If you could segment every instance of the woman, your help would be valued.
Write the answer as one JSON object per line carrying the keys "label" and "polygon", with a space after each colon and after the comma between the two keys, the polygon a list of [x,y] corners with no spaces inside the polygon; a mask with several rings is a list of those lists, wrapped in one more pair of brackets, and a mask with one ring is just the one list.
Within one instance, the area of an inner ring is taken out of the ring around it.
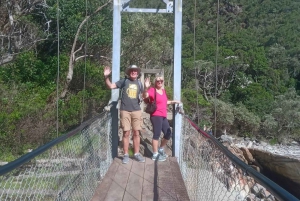
{"label": "woman", "polygon": [[[164,147],[172,136],[172,134],[167,118],[167,105],[169,104],[173,104],[180,103],[180,101],[171,100],[173,101],[168,100],[166,92],[163,88],[163,81],[164,83],[163,77],[156,77],[154,80],[154,87],[150,87],[150,79],[148,78],[145,79],[145,87],[143,95],[144,100],[145,99],[149,98],[149,102],[153,102],[155,98],[157,107],[156,111],[152,114],[151,114],[150,118],[153,128],[153,137],[152,141],[153,153],[152,160],[165,161],[167,157],[167,156],[164,151]],[[159,148],[158,150],[158,142],[161,132],[162,131],[164,135]]]}

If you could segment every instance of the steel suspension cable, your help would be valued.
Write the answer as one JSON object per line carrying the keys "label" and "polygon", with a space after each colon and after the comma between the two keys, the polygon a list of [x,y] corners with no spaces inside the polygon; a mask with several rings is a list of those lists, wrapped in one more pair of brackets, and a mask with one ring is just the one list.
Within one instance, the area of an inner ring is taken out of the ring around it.
{"label": "steel suspension cable", "polygon": [[57,84],[56,93],[56,126],[56,132],[58,138],[59,128],[59,89],[60,71],[60,34],[59,19],[60,15],[59,14],[59,0],[57,0],[57,38],[58,42],[57,49],[57,77],[56,86]]}
{"label": "steel suspension cable", "polygon": [[218,0],[217,5],[217,16],[216,33],[216,49],[215,66],[215,85],[214,102],[214,135],[216,138],[216,125],[217,121],[216,112],[216,107],[217,91],[218,74],[218,66],[217,68],[218,62],[219,45],[219,13],[220,1]]}
{"label": "steel suspension cable", "polygon": [[198,90],[199,84],[197,79],[196,60],[195,62],[196,58],[196,14],[197,4],[197,0],[195,0],[194,3],[194,31],[193,29],[194,33],[194,37],[193,39],[194,45],[193,43],[194,47],[193,57],[194,67],[194,72],[196,88],[196,98],[197,114],[197,123],[199,127],[199,113],[198,96]]}
{"label": "steel suspension cable", "polygon": [[[86,70],[87,66],[86,68],[87,58],[87,49],[88,43],[87,45],[88,41],[87,39],[88,29],[88,21],[86,22],[85,39],[85,47],[84,51],[85,59],[84,70],[83,87],[83,91],[82,104],[81,120],[81,124],[83,122],[84,118],[84,106],[85,102],[86,86]],[[88,0],[85,0],[86,11],[85,18],[87,18],[88,14],[88,10],[87,6],[88,4]]]}
{"label": "steel suspension cable", "polygon": [[[216,34],[216,48],[215,65],[215,85],[214,102],[214,135],[216,138],[216,134],[217,130],[216,131],[217,125],[217,110],[216,103],[217,95],[218,71],[218,63],[219,45],[219,13],[220,1],[218,0],[217,5],[217,11]],[[213,191],[214,187],[214,180],[212,180],[212,190],[211,194],[212,196],[212,200],[214,200],[214,195]]]}

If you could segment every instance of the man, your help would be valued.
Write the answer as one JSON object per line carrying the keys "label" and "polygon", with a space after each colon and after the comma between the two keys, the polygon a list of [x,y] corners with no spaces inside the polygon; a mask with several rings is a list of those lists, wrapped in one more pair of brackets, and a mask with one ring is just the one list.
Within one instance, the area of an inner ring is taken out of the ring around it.
{"label": "man", "polygon": [[122,89],[121,98],[120,114],[121,126],[123,130],[123,136],[122,140],[123,142],[124,156],[122,162],[125,164],[129,162],[129,155],[128,153],[130,132],[131,126],[133,131],[133,139],[134,153],[135,151],[134,158],[139,162],[146,162],[139,152],[140,140],[139,131],[141,130],[142,118],[142,112],[139,103],[139,96],[143,91],[143,87],[137,79],[141,69],[134,65],[130,65],[125,71],[129,78],[121,79],[115,83],[111,83],[109,76],[111,72],[110,68],[106,66],[104,70],[105,82],[109,89],[114,89],[118,88]]}

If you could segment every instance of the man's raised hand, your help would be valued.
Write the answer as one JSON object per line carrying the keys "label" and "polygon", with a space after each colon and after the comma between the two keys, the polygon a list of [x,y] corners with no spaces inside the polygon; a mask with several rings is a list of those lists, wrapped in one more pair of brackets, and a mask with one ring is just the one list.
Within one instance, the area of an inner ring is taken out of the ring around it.
{"label": "man's raised hand", "polygon": [[111,71],[110,67],[106,66],[105,65],[104,72],[104,76],[106,77],[110,75]]}

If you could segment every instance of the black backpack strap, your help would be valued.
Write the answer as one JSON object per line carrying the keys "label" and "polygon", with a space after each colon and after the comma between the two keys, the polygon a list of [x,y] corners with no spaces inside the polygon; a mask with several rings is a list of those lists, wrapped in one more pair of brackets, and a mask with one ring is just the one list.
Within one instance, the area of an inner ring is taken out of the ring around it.
{"label": "black backpack strap", "polygon": [[125,86],[125,84],[128,78],[126,77],[125,77],[123,82],[121,86],[121,88],[122,90]]}
{"label": "black backpack strap", "polygon": [[120,96],[119,95],[120,99],[122,99],[123,93],[123,89],[125,86],[126,82],[128,78],[126,77],[125,77],[123,82],[120,88],[121,89]]}

